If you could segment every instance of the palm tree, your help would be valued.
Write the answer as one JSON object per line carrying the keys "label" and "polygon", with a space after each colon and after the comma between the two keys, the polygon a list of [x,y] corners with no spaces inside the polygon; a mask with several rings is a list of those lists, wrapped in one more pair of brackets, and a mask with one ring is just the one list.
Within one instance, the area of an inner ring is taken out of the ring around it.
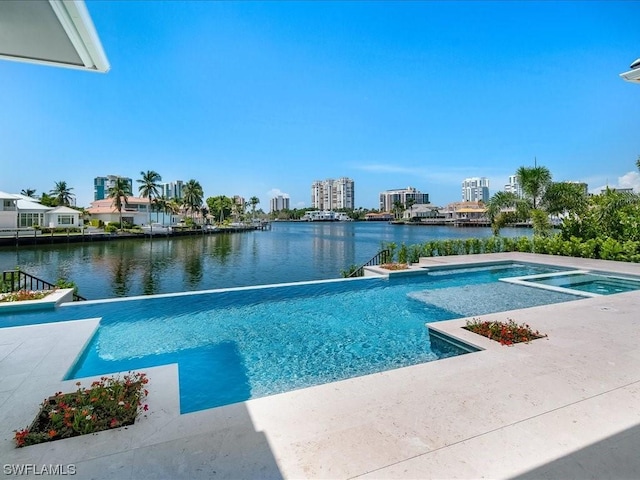
{"label": "palm tree", "polygon": [[140,184],[139,188],[139,192],[143,198],[149,198],[149,224],[151,224],[151,206],[153,202],[153,198],[159,196],[159,182],[163,179],[156,171],[140,171],[141,178],[136,181]]}
{"label": "palm tree", "polygon": [[251,204],[252,219],[256,219],[255,218],[256,205],[260,203],[260,201],[257,196],[252,196],[249,201],[250,206]]}
{"label": "palm tree", "polygon": [[22,189],[20,193],[25,196],[33,198],[35,198],[35,196],[36,190],[27,188],[28,189]]}
{"label": "palm tree", "polygon": [[410,210],[410,216],[409,220],[411,221],[412,217],[413,219],[412,210],[413,206],[416,202],[417,201],[413,198],[409,198],[406,200],[405,207],[405,208]]}
{"label": "palm tree", "polygon": [[163,213],[167,213],[168,203],[169,200],[163,195],[160,196],[155,198],[154,197],[153,203],[154,202],[156,210],[156,216],[157,214],[156,220],[159,221],[159,212],[162,211]]}
{"label": "palm tree", "polygon": [[112,206],[115,206],[119,213],[120,224],[120,228],[122,231],[122,213],[121,213],[123,206],[127,205],[128,201],[128,197],[132,195],[130,184],[127,180],[121,177],[117,177],[113,185],[108,190],[108,198],[112,198]]}
{"label": "palm tree", "polygon": [[186,207],[187,211],[191,209],[192,215],[192,219],[194,213],[199,210],[202,204],[203,198],[203,190],[199,182],[193,179],[191,179],[184,185],[183,190],[183,202]]}
{"label": "palm tree", "polygon": [[401,212],[404,208],[404,204],[399,200],[397,200],[393,202],[394,219],[395,218],[396,220],[399,216],[399,212]]}
{"label": "palm tree", "polygon": [[72,187],[68,187],[66,181],[55,182],[55,188],[49,192],[54,197],[55,201],[58,205],[70,206],[72,199],[76,196],[70,191],[74,189]]}
{"label": "palm tree", "polygon": [[516,172],[518,182],[521,186],[523,192],[532,202],[533,210],[537,209],[537,203],[542,198],[547,186],[551,183],[552,177],[550,171],[545,167],[537,165],[533,167],[527,167],[521,166]]}
{"label": "palm tree", "polygon": [[527,217],[528,204],[525,200],[521,199],[513,192],[509,192],[499,191],[490,198],[486,205],[486,215],[490,222],[493,233],[496,237],[499,233],[500,229],[510,222],[516,221],[519,219]]}

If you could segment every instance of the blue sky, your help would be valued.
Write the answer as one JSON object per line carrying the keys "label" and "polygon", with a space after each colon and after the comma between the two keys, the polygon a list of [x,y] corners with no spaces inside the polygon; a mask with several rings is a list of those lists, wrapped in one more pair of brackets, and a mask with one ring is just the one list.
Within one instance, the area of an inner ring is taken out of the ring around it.
{"label": "blue sky", "polygon": [[25,187],[47,192],[61,179],[74,188],[78,205],[87,206],[93,199],[93,177],[114,174],[138,178],[141,170],[156,170],[165,181],[197,179],[203,185],[205,196],[228,195],[257,196],[267,211],[272,193],[288,193],[292,207],[309,207],[312,181],[345,176],[355,180],[356,207],[377,208],[379,191],[410,186],[430,194],[433,203],[441,205],[460,199],[460,184],[466,176],[488,176],[493,195],[519,166],[533,166],[534,159],[551,170],[554,180],[586,181],[592,191],[604,185],[640,187],[640,178],[634,164],[640,153],[640,85],[625,82],[619,77],[640,54],[639,2],[252,2],[122,1],[86,2],[112,68],[107,75],[0,60],[0,132],[0,190],[17,193]]}

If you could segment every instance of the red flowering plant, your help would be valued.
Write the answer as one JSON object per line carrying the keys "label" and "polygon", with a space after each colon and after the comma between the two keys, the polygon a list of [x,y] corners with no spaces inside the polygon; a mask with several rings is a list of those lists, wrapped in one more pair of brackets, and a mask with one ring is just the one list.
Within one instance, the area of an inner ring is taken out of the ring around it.
{"label": "red flowering plant", "polygon": [[393,271],[400,270],[405,270],[409,268],[408,264],[404,263],[399,263],[393,262],[395,263],[385,263],[380,265],[380,267],[389,270],[395,270]]}
{"label": "red flowering plant", "polygon": [[15,432],[16,446],[21,447],[86,434],[133,424],[140,413],[148,410],[148,405],[144,403],[148,392],[145,386],[149,381],[145,373],[130,373],[121,378],[117,376],[111,377],[103,377],[98,381],[94,381],[89,389],[81,388],[81,382],[77,382],[78,389],[72,393],[59,392],[44,401],[38,414],[30,427]]}
{"label": "red flowering plant", "polygon": [[0,294],[0,302],[10,302],[32,300],[36,300],[41,299],[53,292],[51,291],[32,291],[24,289],[10,293]]}
{"label": "red flowering plant", "polygon": [[523,342],[528,343],[532,340],[547,337],[547,334],[541,334],[538,330],[533,331],[528,324],[524,323],[519,325],[512,319],[508,318],[506,323],[497,321],[480,321],[480,319],[474,318],[470,321],[468,320],[464,328],[473,332],[484,336],[501,343],[501,345],[510,345]]}

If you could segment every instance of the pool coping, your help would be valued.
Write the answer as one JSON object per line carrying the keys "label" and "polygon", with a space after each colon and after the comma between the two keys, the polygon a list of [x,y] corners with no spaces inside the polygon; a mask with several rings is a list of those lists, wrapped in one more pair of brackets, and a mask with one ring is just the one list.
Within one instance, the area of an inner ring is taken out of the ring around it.
{"label": "pool coping", "polygon": [[[145,370],[150,376],[149,414],[132,427],[20,449],[12,448],[12,430],[27,425],[43,397],[76,381],[58,382],[97,324],[97,319],[1,329],[0,334],[0,456],[6,464],[76,464],[77,478],[249,478],[499,478],[580,477],[588,464],[592,477],[639,476],[640,460],[633,456],[617,463],[610,460],[611,446],[640,445],[640,411],[640,348],[637,344],[639,291],[482,316],[486,320],[509,317],[528,323],[550,337],[507,347],[463,329],[466,318],[440,322],[429,327],[483,349],[476,353],[369,375],[184,415],[178,415],[177,379],[179,374],[174,364]],[[496,254],[452,257],[424,261],[425,266],[476,266],[485,258],[489,263],[515,261],[582,268],[637,276],[638,265],[533,254]]]}
{"label": "pool coping", "polygon": [[9,302],[0,302],[0,315],[4,312],[11,312],[29,310],[34,310],[53,309],[57,306],[70,302],[73,302],[74,289],[64,289],[60,288],[53,291],[41,299]]}

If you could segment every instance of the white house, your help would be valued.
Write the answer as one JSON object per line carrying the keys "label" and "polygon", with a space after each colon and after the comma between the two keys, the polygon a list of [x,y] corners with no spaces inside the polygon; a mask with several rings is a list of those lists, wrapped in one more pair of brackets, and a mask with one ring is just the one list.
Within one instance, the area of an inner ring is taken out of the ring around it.
{"label": "white house", "polygon": [[65,206],[49,207],[40,204],[36,199],[22,195],[10,194],[4,192],[0,192],[0,228],[10,229],[25,228],[36,226],[53,228],[60,227],[79,227],[82,225],[80,217],[81,213],[77,210]]}

